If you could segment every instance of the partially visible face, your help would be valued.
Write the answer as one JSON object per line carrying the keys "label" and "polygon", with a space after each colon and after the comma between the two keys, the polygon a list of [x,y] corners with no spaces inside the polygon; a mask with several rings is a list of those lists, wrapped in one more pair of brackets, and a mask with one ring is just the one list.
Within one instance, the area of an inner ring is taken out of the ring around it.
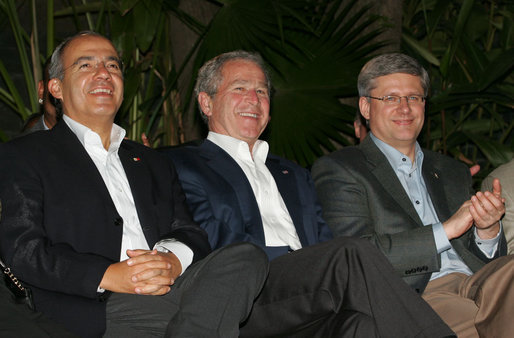
{"label": "partially visible face", "polygon": [[270,119],[269,113],[270,101],[265,74],[258,65],[253,62],[244,60],[234,60],[226,62],[222,69],[222,80],[219,85],[217,92],[212,98],[205,93],[200,93],[199,102],[203,111],[209,117],[209,130],[239,139],[248,143],[251,148],[266,127]]}
{"label": "partially visible face", "polygon": [[[424,123],[424,111],[425,107],[424,103],[420,104],[408,104],[403,97],[400,105],[388,105],[382,101],[378,100],[361,97],[359,101],[359,106],[364,117],[369,120],[369,125],[370,129],[376,137],[388,144],[401,151],[413,147]],[[381,97],[389,95],[405,96],[414,95],[419,95],[424,96],[424,91],[419,77],[413,75],[402,73],[395,73],[388,75],[379,77],[375,79],[375,87],[371,92],[371,96],[376,97]]]}
{"label": "partially visible face", "polygon": [[87,125],[103,120],[112,121],[123,100],[123,81],[120,61],[117,52],[110,41],[102,37],[85,35],[72,40],[65,49],[62,58],[64,70],[64,80],[52,79],[49,87],[53,96],[62,101],[63,112],[78,122]]}

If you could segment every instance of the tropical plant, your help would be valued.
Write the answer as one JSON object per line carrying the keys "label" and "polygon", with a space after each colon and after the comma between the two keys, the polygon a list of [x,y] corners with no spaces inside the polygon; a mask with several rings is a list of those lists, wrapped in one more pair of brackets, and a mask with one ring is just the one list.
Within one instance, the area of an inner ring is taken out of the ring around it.
{"label": "tropical plant", "polygon": [[[267,135],[273,152],[283,155],[307,166],[326,150],[334,150],[334,142],[345,145],[354,133],[348,123],[353,120],[355,109],[341,104],[337,98],[356,95],[356,76],[367,56],[382,44],[371,42],[380,32],[379,28],[364,30],[376,22],[378,18],[369,16],[366,7],[357,8],[357,1],[329,0],[325,1],[261,0],[237,0],[215,1],[220,6],[217,14],[206,26],[178,9],[178,1],[120,0],[83,2],[69,1],[69,7],[53,11],[53,1],[47,1],[47,32],[49,40],[46,56],[53,47],[53,27],[60,18],[73,18],[77,30],[88,29],[108,34],[120,50],[126,67],[125,80],[125,100],[116,119],[128,130],[131,138],[137,137],[145,130],[158,145],[176,144],[184,140],[182,125],[183,112],[192,111],[191,88],[194,82],[194,75],[184,98],[178,99],[177,80],[185,65],[173,65],[169,23],[171,15],[180,19],[199,35],[185,63],[197,52],[194,62],[193,73],[208,59],[222,52],[237,49],[258,50],[270,65],[275,86],[272,110],[272,121]],[[32,24],[32,31],[28,33],[22,30],[17,17],[14,0],[4,0],[1,8],[10,21],[17,39],[20,55],[36,55],[31,60],[38,68],[43,57],[38,50],[35,15]],[[30,59],[26,57],[25,65],[27,89],[31,91],[29,108],[24,106],[13,85],[0,92],[0,99],[17,111],[22,119],[37,109],[33,74],[39,74],[39,68],[30,69]],[[9,73],[2,71],[5,82],[9,84]],[[34,43],[30,45],[28,36],[33,36]],[[31,6],[35,7],[35,0],[31,0]]]}
{"label": "tropical plant", "polygon": [[[377,17],[370,16],[366,6],[358,8],[357,1],[336,0],[332,1],[253,0],[217,1],[223,5],[207,27],[195,61],[195,70],[208,59],[224,52],[236,49],[258,51],[270,66],[274,88],[271,112],[272,118],[266,134],[272,152],[294,160],[302,165],[309,165],[325,151],[335,150],[334,142],[347,146],[353,138],[353,130],[350,126],[355,114],[355,108],[342,104],[338,98],[355,96],[357,74],[369,55],[382,45],[373,41],[381,32]],[[376,27],[363,34],[366,27]]]}
{"label": "tropical plant", "polygon": [[490,169],[491,165],[495,167],[509,160],[514,153],[512,129],[514,125],[513,115],[514,101],[514,19],[513,14],[514,4],[510,1],[439,0],[435,1],[415,0],[404,1],[403,47],[408,53],[424,61],[432,81],[432,93],[429,99],[427,115],[422,141],[425,146],[475,163],[479,162],[484,170],[481,171],[482,178]]}
{"label": "tropical plant", "polygon": [[180,115],[174,99],[175,68],[172,62],[169,40],[169,12],[177,9],[178,1],[157,0],[153,1],[143,0],[100,1],[88,2],[69,1],[69,6],[54,11],[54,0],[46,1],[47,15],[45,19],[47,32],[47,50],[45,54],[40,54],[37,18],[35,11],[36,0],[28,0],[31,13],[30,32],[25,31],[20,21],[17,4],[14,0],[1,0],[0,11],[7,18],[16,41],[25,81],[24,85],[27,93],[29,106],[26,107],[21,94],[0,59],[0,72],[7,88],[0,88],[0,100],[17,112],[21,119],[25,119],[32,113],[38,111],[35,85],[41,77],[41,65],[51,53],[55,45],[54,34],[54,26],[62,20],[71,18],[77,32],[84,30],[93,30],[110,36],[116,46],[121,52],[123,61],[126,67],[124,102],[117,116],[117,121],[127,129],[129,138],[137,138],[144,131],[154,133],[153,138],[167,144],[179,142],[179,134],[174,128],[179,125],[178,120]]}

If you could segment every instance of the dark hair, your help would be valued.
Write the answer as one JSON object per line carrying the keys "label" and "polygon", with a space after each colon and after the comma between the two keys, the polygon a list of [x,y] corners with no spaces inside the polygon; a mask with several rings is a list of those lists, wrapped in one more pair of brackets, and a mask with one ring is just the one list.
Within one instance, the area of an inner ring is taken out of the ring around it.
{"label": "dark hair", "polygon": [[[110,40],[104,36],[100,34],[93,31],[82,31],[67,38],[58,45],[55,49],[51,56],[48,68],[48,80],[56,78],[62,81],[64,78],[64,74],[63,55],[65,50],[72,41],[76,39],[84,36],[88,36],[99,37],[103,38],[110,42]],[[56,109],[57,116],[62,116],[62,107],[61,100],[56,99],[55,98],[53,102]]]}
{"label": "dark hair", "polygon": [[363,97],[370,96],[371,90],[375,88],[375,79],[379,77],[396,73],[403,73],[413,75],[419,77],[424,91],[424,95],[427,96],[430,85],[430,80],[427,72],[417,60],[407,55],[399,53],[392,53],[378,56],[372,59],[365,64],[358,77],[358,86],[359,96]]}
{"label": "dark hair", "polygon": [[[200,93],[203,92],[207,93],[212,98],[217,92],[219,84],[222,82],[222,69],[226,62],[237,60],[243,60],[253,62],[261,68],[266,78],[268,92],[271,93],[271,83],[268,69],[261,56],[257,53],[249,52],[241,50],[238,50],[229,52],[219,55],[208,61],[199,69],[197,80],[194,90],[196,99]],[[199,106],[200,113],[204,121],[207,122],[207,117]]]}

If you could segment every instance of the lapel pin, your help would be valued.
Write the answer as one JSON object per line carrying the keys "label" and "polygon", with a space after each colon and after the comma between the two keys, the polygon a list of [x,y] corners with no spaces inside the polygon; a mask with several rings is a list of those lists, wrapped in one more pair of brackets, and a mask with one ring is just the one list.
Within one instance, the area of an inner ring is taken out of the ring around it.
{"label": "lapel pin", "polygon": [[437,178],[438,180],[439,177],[437,173],[434,173],[435,178]]}
{"label": "lapel pin", "polygon": [[288,174],[289,173],[288,170],[283,170],[282,173],[284,174]]}
{"label": "lapel pin", "polygon": [[135,157],[134,156],[133,161],[137,162],[141,160],[140,159],[139,157]]}

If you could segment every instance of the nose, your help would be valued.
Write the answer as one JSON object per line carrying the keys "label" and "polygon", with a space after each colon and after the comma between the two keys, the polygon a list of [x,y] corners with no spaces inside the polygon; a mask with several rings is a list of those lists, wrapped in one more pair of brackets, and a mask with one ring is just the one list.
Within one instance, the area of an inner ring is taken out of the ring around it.
{"label": "nose", "polygon": [[408,102],[407,97],[400,97],[400,102],[398,108],[399,109],[404,112],[410,112],[411,108]]}
{"label": "nose", "polygon": [[251,103],[253,104],[257,104],[259,102],[259,98],[257,94],[255,89],[250,89],[252,90],[248,90],[246,94],[246,100]]}
{"label": "nose", "polygon": [[97,62],[95,66],[95,77],[97,77],[105,79],[111,79],[111,74],[107,69],[105,64],[102,60],[101,62]]}

